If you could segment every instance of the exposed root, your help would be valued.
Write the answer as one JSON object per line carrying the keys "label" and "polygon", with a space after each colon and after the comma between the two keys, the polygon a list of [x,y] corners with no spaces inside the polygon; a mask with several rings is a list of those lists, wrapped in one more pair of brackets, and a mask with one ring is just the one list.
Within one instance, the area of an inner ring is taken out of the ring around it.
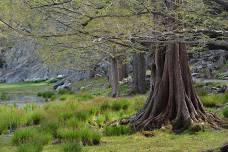
{"label": "exposed root", "polygon": [[191,73],[188,65],[187,58],[187,54],[185,45],[180,43],[170,43],[166,50],[160,50],[155,53],[155,63],[156,67],[155,74],[155,80],[154,89],[151,91],[146,103],[142,110],[135,115],[128,119],[124,119],[119,122],[122,124],[130,124],[135,131],[146,130],[152,130],[163,126],[168,124],[172,124],[173,131],[177,132],[181,132],[198,124],[205,125],[209,125],[213,128],[218,129],[226,123],[215,115],[211,113],[206,112],[198,97],[194,88],[193,87]]}

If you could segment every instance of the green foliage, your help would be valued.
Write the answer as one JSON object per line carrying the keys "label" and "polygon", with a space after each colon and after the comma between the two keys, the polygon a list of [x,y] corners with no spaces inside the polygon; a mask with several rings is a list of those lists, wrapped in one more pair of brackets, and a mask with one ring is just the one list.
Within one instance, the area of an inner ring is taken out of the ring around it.
{"label": "green foliage", "polygon": [[73,117],[74,113],[69,111],[65,111],[67,112],[61,112],[59,115],[59,119],[63,121],[64,121]]}
{"label": "green foliage", "polygon": [[42,152],[43,148],[43,146],[41,144],[37,143],[25,143],[27,144],[23,144],[19,145],[17,152]]}
{"label": "green foliage", "polygon": [[128,126],[123,125],[120,125],[116,126],[106,126],[104,132],[105,135],[110,136],[115,136],[128,135],[132,134],[132,131],[130,127]]}
{"label": "green foliage", "polygon": [[6,101],[4,100],[9,100],[11,98],[5,93],[0,93],[0,100]]}
{"label": "green foliage", "polygon": [[55,93],[51,91],[48,91],[44,92],[40,92],[36,95],[39,97],[42,97],[47,100],[50,99],[55,96]]}
{"label": "green foliage", "polygon": [[28,120],[28,124],[36,125],[40,124],[40,122],[44,116],[43,116],[41,112],[37,111],[33,112],[31,112],[31,115],[30,113]]}
{"label": "green foliage", "polygon": [[223,113],[224,117],[228,118],[228,107],[225,107],[223,111]]}
{"label": "green foliage", "polygon": [[92,129],[85,128],[81,130],[80,129],[81,138],[81,142],[82,140],[83,145],[96,145],[100,144],[101,136],[100,134],[96,132],[91,130]]}
{"label": "green foliage", "polygon": [[48,144],[52,139],[52,136],[51,135],[47,133],[41,132],[35,128],[21,128],[23,129],[16,130],[13,136],[12,141],[13,144],[18,145],[29,143],[34,143],[44,145]]}
{"label": "green foliage", "polygon": [[128,100],[124,99],[119,99],[121,100],[116,101],[109,103],[111,102],[106,102],[102,103],[100,107],[101,111],[104,111],[102,112],[109,110],[118,111],[123,110],[127,110],[129,108],[130,102],[129,104]]}
{"label": "green foliage", "polygon": [[63,152],[81,152],[82,150],[81,145],[79,143],[75,142],[73,143],[67,143],[63,145]]}
{"label": "green foliage", "polygon": [[58,92],[59,95],[62,95],[67,94],[65,95],[69,94],[73,94],[73,92],[71,90],[67,89],[60,89]]}
{"label": "green foliage", "polygon": [[221,105],[226,103],[227,101],[227,95],[225,94],[208,94],[210,95],[201,96],[200,98],[203,104],[207,107],[212,107],[221,106]]}
{"label": "green foliage", "polygon": [[109,102],[104,102],[100,107],[101,111],[105,111],[111,109],[112,106],[111,105]]}
{"label": "green foliage", "polygon": [[23,111],[12,106],[0,106],[0,135],[3,131],[5,132],[9,130],[12,131],[14,130],[19,126],[26,124],[27,119],[26,121],[25,113]]}
{"label": "green foliage", "polygon": [[59,127],[59,125],[58,121],[48,120],[50,121],[44,121],[40,124],[42,125],[40,126],[42,131],[50,133],[55,139],[57,136],[57,131]]}
{"label": "green foliage", "polygon": [[88,111],[80,111],[76,113],[75,116],[78,120],[83,121],[89,120],[88,119],[90,116],[90,112]]}
{"label": "green foliage", "polygon": [[63,142],[76,142],[80,141],[80,132],[76,130],[65,128],[61,128],[57,130],[57,137]]}
{"label": "green foliage", "polygon": [[82,127],[83,127],[84,122],[80,121],[78,118],[74,117],[71,118],[66,121],[66,126],[70,128],[76,129]]}

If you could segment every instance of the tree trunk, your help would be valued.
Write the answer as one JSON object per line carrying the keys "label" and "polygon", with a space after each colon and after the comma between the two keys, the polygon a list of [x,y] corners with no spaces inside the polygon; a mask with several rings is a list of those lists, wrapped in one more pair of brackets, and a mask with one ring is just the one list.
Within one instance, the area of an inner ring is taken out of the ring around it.
{"label": "tree trunk", "polygon": [[118,73],[118,81],[122,81],[123,79],[127,77],[127,65],[122,61],[125,60],[121,57],[119,57],[117,62],[118,64],[117,63]]}
{"label": "tree trunk", "polygon": [[111,61],[110,76],[109,75],[110,80],[110,83],[112,88],[112,92],[111,96],[113,97],[117,97],[118,95],[118,74],[117,63],[117,59],[115,58],[111,58],[110,62]]}
{"label": "tree trunk", "polygon": [[146,67],[144,53],[138,53],[133,56],[133,93],[135,93],[144,94],[146,91],[146,79],[145,81],[146,75]]}
{"label": "tree trunk", "polygon": [[[174,131],[182,131],[188,128],[195,123],[201,123],[205,122],[212,125],[213,127],[217,127],[221,121],[217,117],[210,113],[206,112],[197,95],[193,87],[191,73],[188,64],[187,58],[187,54],[185,44],[173,42],[168,45],[166,49],[162,50],[156,51],[155,56],[155,84],[154,91],[151,89],[149,96],[145,105],[143,109],[138,113],[127,121],[127,123],[130,123],[135,131],[144,130],[150,130],[161,127],[166,124],[171,123]],[[141,66],[138,67],[142,68]]]}

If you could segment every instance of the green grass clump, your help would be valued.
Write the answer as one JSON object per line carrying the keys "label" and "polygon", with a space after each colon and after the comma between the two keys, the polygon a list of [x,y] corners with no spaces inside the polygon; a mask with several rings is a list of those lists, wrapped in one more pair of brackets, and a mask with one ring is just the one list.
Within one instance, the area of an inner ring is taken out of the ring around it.
{"label": "green grass clump", "polygon": [[228,107],[225,107],[223,111],[223,113],[224,117],[228,118]]}
{"label": "green grass clump", "polygon": [[66,95],[73,94],[73,92],[71,90],[67,89],[60,89],[58,92],[59,95]]}
{"label": "green grass clump", "polygon": [[208,94],[210,95],[201,96],[200,98],[202,102],[204,105],[204,106],[209,107],[213,107],[220,106],[227,102],[226,100],[226,96],[223,94]]}
{"label": "green grass clump", "polygon": [[17,152],[42,152],[43,148],[44,147],[40,144],[34,143],[25,143],[27,144],[22,144],[18,146],[18,148]]}
{"label": "green grass clump", "polygon": [[43,115],[39,112],[32,112],[29,116],[28,120],[28,124],[32,125],[36,125],[40,124],[41,119],[42,121]]}
{"label": "green grass clump", "polygon": [[130,127],[124,125],[120,125],[118,126],[109,126],[105,127],[104,134],[107,136],[115,136],[128,135],[132,134],[132,131]]}
{"label": "green grass clump", "polygon": [[100,107],[101,111],[105,111],[111,109],[112,106],[111,105],[109,102],[104,102]]}
{"label": "green grass clump", "polygon": [[114,111],[119,111],[123,109],[123,110],[127,110],[129,106],[129,104],[127,100],[119,100],[121,101],[117,101],[113,103],[111,109]]}
{"label": "green grass clump", "polygon": [[44,92],[40,92],[36,95],[39,97],[42,97],[47,100],[53,98],[55,95],[55,93],[51,91],[48,91]]}
{"label": "green grass clump", "polygon": [[51,120],[42,122],[40,128],[44,131],[49,133],[55,138],[57,138],[57,131],[59,127],[59,125],[58,121],[54,121],[52,120],[50,121]]}
{"label": "green grass clump", "polygon": [[81,142],[82,140],[83,145],[96,145],[100,144],[101,136],[100,134],[96,132],[91,130],[92,129],[85,128],[81,130],[80,129],[81,138]]}
{"label": "green grass clump", "polygon": [[12,139],[12,143],[15,145],[18,145],[30,143],[34,143],[44,145],[48,144],[52,139],[52,136],[51,135],[47,133],[43,133],[39,131],[35,128],[24,128],[22,129],[16,130]]}
{"label": "green grass clump", "polygon": [[79,93],[75,94],[75,98],[79,101],[86,101],[91,100],[95,97],[91,94],[86,92],[81,92],[83,93]]}
{"label": "green grass clump", "polygon": [[76,118],[81,121],[85,121],[89,119],[91,113],[89,112],[91,111],[79,111],[81,112],[77,112],[75,115]]}
{"label": "green grass clump", "polygon": [[75,117],[71,117],[73,118],[68,119],[65,124],[67,127],[75,129],[82,127],[83,127],[83,125],[84,123]]}
{"label": "green grass clump", "polygon": [[76,142],[77,143],[68,143],[63,145],[63,152],[81,152],[82,150],[81,145],[80,144]]}
{"label": "green grass clump", "polygon": [[76,142],[80,141],[80,132],[76,130],[65,128],[61,128],[57,130],[57,136],[61,141],[62,142]]}
{"label": "green grass clump", "polygon": [[61,112],[59,115],[59,119],[65,121],[73,117],[74,113],[73,115],[73,112]]}
{"label": "green grass clump", "polygon": [[16,107],[10,106],[0,106],[0,135],[3,132],[5,132],[9,130],[12,132],[14,130],[19,126],[24,125],[26,124],[26,120],[25,116],[26,117],[24,112],[23,111],[23,110],[15,108]]}

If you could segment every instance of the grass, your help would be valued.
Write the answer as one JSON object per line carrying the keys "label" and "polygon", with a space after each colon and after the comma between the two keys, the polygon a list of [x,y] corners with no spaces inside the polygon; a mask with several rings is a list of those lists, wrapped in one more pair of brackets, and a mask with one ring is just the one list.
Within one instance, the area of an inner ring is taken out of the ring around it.
{"label": "grass", "polygon": [[226,118],[228,118],[228,107],[225,107],[223,111],[223,116]]}
{"label": "grass", "polygon": [[40,93],[40,90],[46,91],[51,90],[51,85],[47,84],[49,83],[43,82],[41,83],[21,83],[11,84],[7,84],[1,83],[0,86],[0,93],[7,92],[9,94],[17,94],[32,95],[36,95],[39,91]]}
{"label": "grass", "polygon": [[[109,126],[110,122],[133,115],[142,108],[146,99],[146,95],[131,97],[123,97],[115,99],[107,97],[109,90],[105,80],[99,78],[87,82],[81,81],[74,85],[78,87],[86,86],[81,88],[82,92],[76,93],[67,92],[55,94],[56,98],[52,101],[48,102],[41,106],[34,104],[28,104],[21,108],[4,105],[0,106],[0,134],[0,151],[9,152],[25,152],[37,143],[38,146],[34,148],[34,152],[40,152],[39,145],[41,146],[43,152],[87,151],[90,152],[124,151],[129,152],[137,151],[141,152],[152,151],[200,151],[220,146],[227,141],[228,131],[226,130],[219,131],[209,130],[193,134],[184,133],[179,135],[174,134],[169,131],[165,131],[161,129],[153,132],[154,136],[149,139],[140,133],[133,133],[129,127],[120,125],[114,126]],[[221,106],[227,103],[227,95],[211,95],[203,94],[202,96],[205,106],[208,102],[208,109],[212,112],[218,113],[221,117],[225,116],[223,108],[215,108]],[[15,131],[12,138],[8,133],[11,131]],[[124,86],[122,90],[127,92],[128,87]],[[50,143],[57,141],[56,145]],[[28,86],[34,83],[29,83]],[[33,85],[40,85],[38,83]]]}
{"label": "grass", "polygon": [[41,132],[36,128],[21,128],[23,129],[16,130],[16,131],[13,136],[12,141],[13,144],[16,145],[20,145],[29,143],[33,143],[43,145],[49,144],[52,139],[52,136],[46,132]]}
{"label": "grass", "polygon": [[222,105],[228,103],[228,93],[224,93],[226,94],[210,94],[202,96],[201,95],[201,100],[204,105],[204,106],[209,107],[217,107]]}
{"label": "grass", "polygon": [[81,145],[78,143],[66,143],[68,144],[64,144],[63,147],[63,152],[81,152],[82,150]]}
{"label": "grass", "polygon": [[43,148],[43,146],[39,144],[35,143],[27,143],[25,144],[21,144],[18,148],[17,152],[42,152]]}
{"label": "grass", "polygon": [[128,135],[132,134],[132,130],[127,126],[123,125],[125,126],[121,125],[118,125],[120,126],[106,126],[104,132],[105,135],[110,136],[115,136]]}

